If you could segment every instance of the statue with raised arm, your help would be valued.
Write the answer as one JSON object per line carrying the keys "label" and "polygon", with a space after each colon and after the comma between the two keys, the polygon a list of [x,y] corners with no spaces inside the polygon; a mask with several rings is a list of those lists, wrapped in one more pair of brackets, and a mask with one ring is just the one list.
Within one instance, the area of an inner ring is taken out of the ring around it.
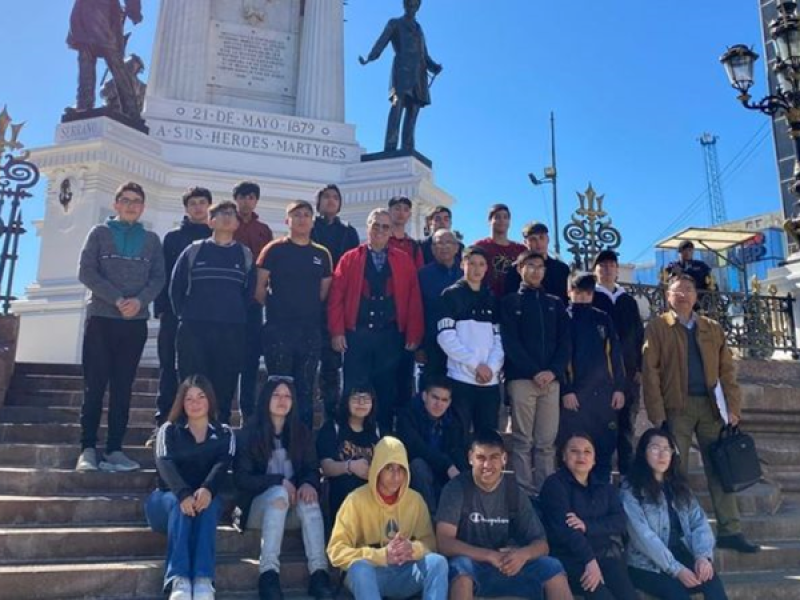
{"label": "statue with raised arm", "polygon": [[124,33],[124,21],[129,18],[135,25],[142,21],[141,0],[124,0],[124,8],[120,5],[119,0],[75,0],[70,20],[70,28],[67,40],[68,46],[78,52],[78,62],[79,70],[77,100],[75,108],[67,111],[74,113],[88,112],[95,108],[96,88],[96,66],[98,58],[102,58],[113,78],[117,91],[122,114],[132,120],[138,122],[141,118],[141,113],[138,107],[133,79],[124,62],[126,39]]}
{"label": "statue with raised arm", "polygon": [[411,151],[415,149],[415,129],[420,108],[431,103],[430,92],[429,72],[436,76],[442,71],[442,66],[432,60],[428,53],[423,30],[415,18],[422,0],[404,0],[405,13],[403,17],[391,19],[366,59],[359,55],[359,61],[363,66],[378,59],[390,42],[395,52],[392,72],[390,94],[391,109],[389,114],[385,142],[385,151],[397,150],[401,119],[403,120],[402,141],[401,150]]}

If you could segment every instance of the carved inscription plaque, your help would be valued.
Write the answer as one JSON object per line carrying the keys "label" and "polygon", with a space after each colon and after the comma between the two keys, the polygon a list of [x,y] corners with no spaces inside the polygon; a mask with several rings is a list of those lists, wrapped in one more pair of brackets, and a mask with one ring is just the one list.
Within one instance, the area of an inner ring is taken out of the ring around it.
{"label": "carved inscription plaque", "polygon": [[297,48],[297,40],[294,34],[241,25],[213,21],[210,49],[209,83],[214,86],[294,97],[296,81],[295,74]]}

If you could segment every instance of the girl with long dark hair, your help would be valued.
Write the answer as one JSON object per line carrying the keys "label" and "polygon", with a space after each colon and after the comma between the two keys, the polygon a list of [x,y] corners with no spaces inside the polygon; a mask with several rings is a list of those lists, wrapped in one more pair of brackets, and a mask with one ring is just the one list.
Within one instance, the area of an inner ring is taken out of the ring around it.
{"label": "girl with long dark hair", "polygon": [[341,399],[335,419],[327,421],[319,431],[317,439],[317,453],[320,459],[322,471],[329,483],[329,519],[334,522],[339,508],[348,494],[367,482],[370,463],[373,456],[374,448],[381,436],[376,420],[375,392],[370,387],[355,387]]}
{"label": "girl with long dark hair", "polygon": [[628,531],[630,538],[628,558],[629,572],[635,586],[650,595],[666,600],[688,600],[692,594],[701,592],[706,600],[726,600],[727,596],[722,583],[713,566],[714,536],[705,514],[685,479],[680,475],[677,447],[674,437],[667,430],[652,428],[645,432],[640,439],[629,475],[621,490],[623,506],[628,519]]}
{"label": "girl with long dark hair", "polygon": [[587,433],[574,432],[565,439],[559,453],[561,468],[545,480],[539,498],[552,555],[561,561],[567,573],[570,585],[574,592],[592,600],[637,600],[637,595],[628,575],[625,557],[623,537],[626,527],[626,518],[616,487],[591,473],[596,463],[595,443]]}
{"label": "girl with long dark hair", "polygon": [[200,374],[182,381],[166,423],[158,429],[155,446],[155,457],[158,474],[158,487],[148,498],[145,505],[146,518],[152,530],[168,535],[168,543],[164,581],[165,590],[171,587],[170,600],[214,600],[213,584],[216,556],[215,546],[216,530],[222,506],[218,493],[235,452],[235,438],[229,427],[217,422],[217,402],[210,382]]}
{"label": "girl with long dark hair", "polygon": [[251,527],[261,529],[261,550],[259,572],[259,599],[264,600],[279,600],[283,598],[279,577],[280,564],[279,557],[285,529],[301,527],[310,576],[309,595],[315,598],[333,598],[327,571],[328,564],[325,552],[324,527],[319,502],[319,468],[310,431],[300,420],[292,377],[270,376],[260,394],[253,420],[242,433],[234,464],[234,478],[237,494],[234,525],[241,531]]}

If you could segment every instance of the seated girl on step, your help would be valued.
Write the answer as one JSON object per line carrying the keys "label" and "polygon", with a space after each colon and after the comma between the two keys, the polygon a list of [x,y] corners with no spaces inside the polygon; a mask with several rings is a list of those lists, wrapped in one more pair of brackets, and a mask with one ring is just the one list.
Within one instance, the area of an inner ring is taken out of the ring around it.
{"label": "seated girl on step", "polygon": [[166,423],[159,428],[155,445],[155,458],[158,475],[158,487],[148,498],[145,505],[147,521],[153,530],[168,535],[167,552],[164,584],[165,592],[171,587],[170,600],[213,600],[216,553],[215,543],[217,526],[222,505],[218,494],[235,453],[235,439],[229,427],[217,422],[217,402],[210,382],[201,375],[191,376],[181,383]]}

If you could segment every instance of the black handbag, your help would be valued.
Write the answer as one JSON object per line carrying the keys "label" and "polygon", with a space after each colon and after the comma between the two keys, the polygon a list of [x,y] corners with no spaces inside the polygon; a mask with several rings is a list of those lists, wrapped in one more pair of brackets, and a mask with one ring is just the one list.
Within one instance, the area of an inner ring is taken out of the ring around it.
{"label": "black handbag", "polygon": [[725,492],[730,493],[742,491],[758,483],[762,476],[762,472],[753,437],[740,431],[738,426],[727,425],[722,427],[717,441],[711,444],[709,451],[712,465],[720,480]]}

